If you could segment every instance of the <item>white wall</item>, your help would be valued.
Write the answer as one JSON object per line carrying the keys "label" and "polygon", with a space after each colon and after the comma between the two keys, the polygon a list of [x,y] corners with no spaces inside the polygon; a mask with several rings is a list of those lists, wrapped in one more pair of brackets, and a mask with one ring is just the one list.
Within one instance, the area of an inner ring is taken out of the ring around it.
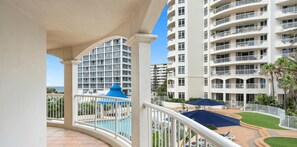
{"label": "white wall", "polygon": [[45,111],[46,85],[46,65],[45,61],[46,49],[46,33],[44,29],[33,21],[24,15],[6,1],[1,0],[0,3],[0,118],[0,147],[42,147],[46,146],[46,115]]}

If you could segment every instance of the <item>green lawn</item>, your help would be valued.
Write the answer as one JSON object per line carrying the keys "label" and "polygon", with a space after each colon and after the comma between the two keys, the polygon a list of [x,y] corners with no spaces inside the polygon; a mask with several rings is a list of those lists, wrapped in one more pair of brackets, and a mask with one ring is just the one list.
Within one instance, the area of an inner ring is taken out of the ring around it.
{"label": "green lawn", "polygon": [[266,128],[277,129],[285,129],[278,126],[279,122],[279,119],[271,116],[257,113],[247,112],[240,112],[242,113],[237,113],[242,116],[241,121],[249,124]]}
{"label": "green lawn", "polygon": [[293,138],[279,137],[269,137],[271,138],[267,138],[263,140],[272,147],[296,147],[297,145],[297,138]]}

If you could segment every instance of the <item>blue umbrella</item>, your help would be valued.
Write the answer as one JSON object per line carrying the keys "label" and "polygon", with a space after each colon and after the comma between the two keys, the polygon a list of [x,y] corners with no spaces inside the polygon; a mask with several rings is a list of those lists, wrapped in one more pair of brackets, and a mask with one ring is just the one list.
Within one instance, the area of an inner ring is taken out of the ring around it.
{"label": "blue umbrella", "polygon": [[224,105],[224,104],[213,100],[207,99],[200,99],[198,100],[197,100],[186,102],[186,104],[196,105],[203,106],[215,106]]}
{"label": "blue umbrella", "polygon": [[[118,84],[114,84],[110,89],[110,91],[105,95],[107,96],[121,98],[128,98],[122,91],[120,86]],[[116,100],[110,99],[104,99],[103,97],[103,100],[98,101],[98,103],[103,104],[115,104],[116,102]],[[120,100],[116,103],[121,105],[124,104],[128,104],[131,102],[123,101]]]}
{"label": "blue umbrella", "polygon": [[196,111],[192,111],[183,113],[181,114],[187,117],[194,120],[199,123],[205,126],[209,125],[213,125],[217,127],[232,126],[236,126],[240,125],[240,121],[237,119],[223,115],[216,113],[203,110],[194,110]]}

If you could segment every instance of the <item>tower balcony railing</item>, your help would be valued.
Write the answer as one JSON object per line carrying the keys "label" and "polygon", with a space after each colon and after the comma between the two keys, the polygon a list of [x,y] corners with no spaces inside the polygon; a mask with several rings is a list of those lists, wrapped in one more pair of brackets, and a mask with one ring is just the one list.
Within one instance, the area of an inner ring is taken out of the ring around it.
{"label": "tower balcony railing", "polygon": [[289,44],[296,43],[297,41],[297,37],[294,37],[290,38],[282,38],[281,41],[285,44]]}
{"label": "tower balcony railing", "polygon": [[233,89],[234,88],[239,89],[243,89],[244,88],[244,84],[242,83],[227,83],[225,84],[227,89]]}
{"label": "tower balcony railing", "polygon": [[266,84],[264,83],[247,83],[246,86],[247,89],[260,89],[258,88],[262,89],[265,89],[266,88]]}
{"label": "tower balcony railing", "polygon": [[289,13],[297,13],[297,6],[293,6],[295,7],[290,7],[284,8],[282,9],[282,13],[286,14]]}
{"label": "tower balcony railing", "polygon": [[214,39],[223,37],[237,34],[247,33],[251,32],[255,32],[263,30],[264,27],[263,26],[257,27],[259,26],[255,26],[253,27],[239,28],[225,31],[217,33],[216,33],[213,35],[212,36]]}
{"label": "tower balcony railing", "polygon": [[283,23],[282,25],[283,30],[284,29],[297,28],[297,22],[290,22],[288,23]]}
{"label": "tower balcony railing", "polygon": [[215,14],[220,12],[231,8],[240,6],[253,3],[261,2],[263,0],[239,0],[241,1],[232,2],[221,6],[216,8],[216,9],[213,10],[214,15]]}
{"label": "tower balcony railing", "polygon": [[214,49],[216,51],[225,50],[233,48],[236,48],[249,47],[259,46],[264,45],[262,44],[267,41],[262,40],[259,40],[255,41],[255,40],[253,41],[247,41],[241,42],[231,43],[220,45],[215,46]]}
{"label": "tower balcony railing", "polygon": [[229,22],[238,20],[251,18],[261,16],[267,12],[263,11],[253,11],[255,12],[244,13],[235,15],[231,15],[231,16],[219,19],[215,21],[214,21],[213,25],[216,26],[227,23]]}
{"label": "tower balcony railing", "polygon": [[215,64],[222,63],[231,62],[242,61],[246,61],[259,60],[263,58],[265,56],[259,55],[248,55],[246,56],[239,56],[233,57],[217,58],[213,59],[213,61]]}
{"label": "tower balcony railing", "polygon": [[223,88],[223,84],[221,83],[215,83],[217,84],[212,84],[212,88],[219,88],[219,89]]}
{"label": "tower balcony railing", "polygon": [[260,74],[260,70],[256,69],[239,69],[235,70],[227,70],[217,71],[211,72],[211,75],[214,76],[222,76],[237,75],[258,75]]}

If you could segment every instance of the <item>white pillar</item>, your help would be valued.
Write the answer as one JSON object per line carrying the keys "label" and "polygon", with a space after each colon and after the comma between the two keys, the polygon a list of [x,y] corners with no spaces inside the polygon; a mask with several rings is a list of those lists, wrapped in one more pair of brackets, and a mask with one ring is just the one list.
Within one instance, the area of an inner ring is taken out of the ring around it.
{"label": "white pillar", "polygon": [[64,64],[64,122],[65,128],[70,129],[72,126],[74,121],[74,117],[76,114],[76,110],[73,110],[74,95],[76,95],[78,90],[78,84],[77,86],[78,76],[78,67],[79,61],[75,60],[66,60],[68,61],[63,61],[60,63]]}
{"label": "white pillar", "polygon": [[132,132],[132,146],[139,147],[149,147],[149,133],[148,121],[148,117],[143,104],[146,103],[150,103],[151,96],[150,71],[150,43],[155,40],[158,36],[147,34],[136,34],[130,38],[128,42],[131,48],[132,56],[131,61],[132,59],[132,125],[133,123]]}

